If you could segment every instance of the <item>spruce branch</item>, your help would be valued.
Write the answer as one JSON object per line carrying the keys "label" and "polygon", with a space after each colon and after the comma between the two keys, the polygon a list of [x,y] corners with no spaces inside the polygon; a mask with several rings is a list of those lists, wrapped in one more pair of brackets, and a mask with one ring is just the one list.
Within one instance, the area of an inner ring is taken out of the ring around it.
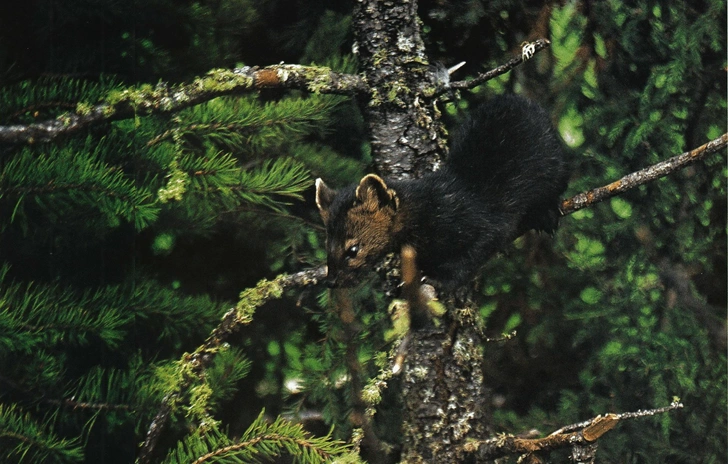
{"label": "spruce branch", "polygon": [[491,439],[467,443],[462,447],[465,454],[474,455],[478,462],[490,460],[510,455],[521,454],[521,460],[529,459],[533,462],[541,462],[534,453],[572,447],[572,458],[579,462],[593,462],[598,439],[617,425],[619,421],[655,415],[672,411],[683,407],[682,403],[676,401],[668,406],[654,409],[623,413],[600,415],[589,420],[575,424],[563,427],[544,438],[521,438],[516,436],[503,434]]}
{"label": "spruce branch", "polygon": [[13,211],[9,221],[25,218],[25,209],[40,208],[50,217],[74,218],[90,211],[95,215],[102,216],[111,224],[116,223],[121,219],[134,223],[137,229],[142,229],[156,218],[159,207],[152,202],[152,193],[138,186],[117,167],[102,161],[111,144],[105,141],[99,142],[88,139],[80,146],[49,147],[40,154],[26,147],[16,156],[3,165],[0,175],[0,202],[6,203],[14,202],[5,211]]}
{"label": "spruce branch", "polygon": [[185,354],[179,362],[178,369],[180,373],[179,381],[172,391],[167,392],[157,413],[148,427],[146,437],[139,451],[137,462],[141,464],[152,462],[157,443],[169,420],[177,408],[183,396],[197,383],[204,380],[202,374],[205,369],[209,368],[229,337],[241,327],[250,323],[255,310],[267,302],[281,297],[284,290],[293,287],[315,285],[326,277],[326,267],[322,266],[290,275],[281,275],[271,281],[263,279],[255,287],[242,291],[239,303],[224,315],[221,322],[212,332],[203,345],[190,354]]}
{"label": "spruce branch", "polygon": [[28,458],[28,462],[45,462],[66,463],[83,462],[84,458],[83,451],[80,440],[61,438],[57,436],[51,431],[53,418],[49,419],[46,423],[39,423],[28,413],[22,412],[18,406],[0,404],[0,458],[4,461],[21,461]]}
{"label": "spruce branch", "polygon": [[708,155],[723,149],[728,145],[728,132],[719,137],[701,146],[638,171],[629,174],[605,186],[595,188],[586,192],[583,192],[563,201],[560,208],[562,215],[567,215],[579,210],[593,205],[634,188],[665,176],[705,158]]}
{"label": "spruce branch", "polygon": [[271,460],[283,454],[290,454],[297,462],[316,463],[330,462],[336,458],[344,459],[352,464],[362,462],[351,453],[350,446],[329,436],[315,437],[304,431],[301,425],[292,423],[279,417],[268,424],[263,411],[249,427],[239,440],[232,440],[214,428],[201,433],[195,433],[186,438],[176,449],[168,455],[165,464],[187,463],[202,464],[209,462],[256,462],[267,459]]}
{"label": "spruce branch", "polygon": [[368,88],[361,76],[334,72],[330,68],[280,64],[262,68],[256,67],[244,67],[231,70],[217,69],[188,83],[170,88],[164,83],[153,86],[147,84],[134,88],[111,92],[104,97],[102,103],[94,105],[80,104],[74,112],[65,113],[54,119],[25,125],[10,125],[0,126],[0,143],[11,144],[49,142],[60,136],[69,135],[99,124],[153,114],[170,114],[211,100],[221,96],[273,88],[302,90],[313,93],[348,95],[367,94]]}
{"label": "spruce branch", "polygon": [[75,343],[81,345],[86,344],[91,336],[98,337],[111,348],[118,346],[123,339],[125,332],[124,328],[131,318],[118,307],[105,305],[108,296],[102,292],[85,292],[79,295],[59,287],[34,284],[23,284],[3,282],[4,272],[0,277],[3,287],[0,293],[0,325],[5,329],[0,340],[0,345],[9,352],[31,352],[46,343]]}
{"label": "spruce branch", "polygon": [[283,144],[290,144],[312,133],[322,134],[326,132],[330,123],[330,112],[342,98],[330,95],[313,95],[308,98],[285,98],[279,101],[262,104],[253,96],[245,98],[220,98],[183,110],[173,120],[175,126],[152,138],[147,145],[152,146],[168,139],[192,140],[204,140],[230,151],[247,153],[260,151],[265,147],[268,151]]}

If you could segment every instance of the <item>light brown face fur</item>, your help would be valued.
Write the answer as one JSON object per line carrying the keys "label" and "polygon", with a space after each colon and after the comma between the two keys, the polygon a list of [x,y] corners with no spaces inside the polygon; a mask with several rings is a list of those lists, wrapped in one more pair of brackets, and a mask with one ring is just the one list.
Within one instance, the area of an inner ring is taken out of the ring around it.
{"label": "light brown face fur", "polygon": [[346,238],[343,249],[344,254],[354,245],[358,245],[359,251],[355,257],[345,260],[347,268],[356,269],[371,264],[387,252],[391,251],[392,233],[392,228],[395,211],[389,207],[383,207],[372,209],[371,205],[359,204],[349,210],[346,215]]}
{"label": "light brown face fur", "polygon": [[[393,230],[399,201],[395,191],[388,188],[385,182],[377,176],[371,174],[364,177],[356,188],[352,200],[347,200],[352,191],[342,193],[336,192],[328,188],[320,179],[316,181],[317,193],[316,198],[322,218],[327,226],[328,277],[331,285],[347,286],[355,284],[360,270],[370,267],[380,258],[393,248]],[[336,200],[339,206],[332,207]]]}

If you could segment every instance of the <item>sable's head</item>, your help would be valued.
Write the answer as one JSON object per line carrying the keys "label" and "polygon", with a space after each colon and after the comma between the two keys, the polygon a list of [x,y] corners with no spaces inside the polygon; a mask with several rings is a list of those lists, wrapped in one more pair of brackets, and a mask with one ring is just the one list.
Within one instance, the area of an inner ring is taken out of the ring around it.
{"label": "sable's head", "polygon": [[392,236],[395,216],[399,201],[395,191],[387,187],[383,179],[371,173],[360,180],[358,185],[335,191],[331,189],[320,179],[316,179],[316,201],[327,232],[326,248],[327,254],[328,276],[327,280],[330,287],[344,286],[352,286],[357,283],[357,277],[361,271],[368,269],[393,248]]}

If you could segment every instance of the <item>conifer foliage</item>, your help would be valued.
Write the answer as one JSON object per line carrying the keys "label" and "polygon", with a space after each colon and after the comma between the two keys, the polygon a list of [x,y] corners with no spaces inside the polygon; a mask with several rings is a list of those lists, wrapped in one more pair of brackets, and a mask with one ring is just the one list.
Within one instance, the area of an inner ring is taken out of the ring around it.
{"label": "conifer foliage", "polygon": [[[3,268],[0,277],[0,459],[4,462],[91,462],[101,459],[131,463],[152,419],[170,392],[178,388],[184,375],[177,360],[205,338],[230,306],[231,289],[208,297],[208,280],[198,286],[184,282],[196,273],[163,272],[165,258],[176,255],[176,245],[193,248],[210,237],[225,235],[247,254],[268,241],[261,234],[276,233],[279,251],[268,254],[268,260],[288,260],[292,244],[299,243],[300,260],[316,249],[307,242],[318,239],[304,232],[305,218],[290,215],[290,207],[312,184],[310,170],[321,173],[327,162],[347,172],[360,173],[359,165],[322,143],[342,99],[329,96],[260,96],[254,94],[215,98],[167,116],[135,117],[95,127],[49,143],[3,146],[0,167],[0,206]],[[250,362],[238,347],[220,346],[202,374],[205,382],[193,385],[175,405],[173,431],[181,441],[164,462],[249,462],[280,454],[291,454],[303,462],[324,462],[347,453],[347,445],[330,437],[316,438],[282,418],[269,423],[263,413],[235,440],[213,416],[229,402],[250,370]],[[135,85],[104,76],[94,79],[49,76],[16,82],[0,88],[0,125],[30,124],[117,99]],[[235,283],[220,286],[242,290],[246,276],[260,276],[267,264],[241,261]],[[206,19],[204,8],[189,17],[190,24]],[[161,461],[167,452],[162,449],[154,459]],[[241,229],[230,235],[231,226]]]}
{"label": "conifer foliage", "polygon": [[[485,267],[471,307],[449,313],[436,301],[436,332],[456,320],[461,335],[501,340],[472,346],[432,344],[473,369],[471,391],[484,391],[482,423],[471,426],[467,418],[422,424],[401,423],[410,380],[427,376],[420,369],[398,378],[391,369],[412,342],[407,312],[376,277],[366,276],[356,290],[331,292],[320,286],[325,238],[312,197],[315,176],[336,187],[357,181],[371,166],[401,174],[394,147],[421,155],[412,171],[427,171],[443,152],[445,135],[477,102],[504,91],[522,93],[546,107],[574,159],[569,195],[585,191],[720,137],[726,127],[726,1],[419,2],[418,37],[406,26],[397,44],[405,52],[406,62],[353,39],[364,15],[351,15],[362,2],[220,1],[72,2],[0,6],[0,133],[40,124],[61,128],[92,114],[93,122],[39,141],[30,136],[0,142],[0,461],[65,463],[190,462],[397,462],[418,430],[444,429],[470,441],[456,455],[505,444],[517,434],[536,428],[540,434],[599,415],[685,403],[683,410],[627,423],[599,440],[599,458],[614,462],[724,462],[727,446],[725,326],[726,194],[725,150],[668,177],[565,217],[553,241],[527,234]],[[409,81],[443,65],[468,62],[458,73],[415,88]],[[469,80],[509,60],[518,63],[473,89]],[[541,38],[537,56],[527,59],[520,45]],[[498,440],[468,436],[473,430],[503,433]],[[398,138],[382,137],[408,121],[413,125]],[[360,62],[384,71],[368,81]],[[27,56],[8,44],[27,41]],[[536,454],[521,452],[524,462],[541,462]],[[442,372],[455,369],[442,357]],[[563,450],[551,457],[569,459]]]}

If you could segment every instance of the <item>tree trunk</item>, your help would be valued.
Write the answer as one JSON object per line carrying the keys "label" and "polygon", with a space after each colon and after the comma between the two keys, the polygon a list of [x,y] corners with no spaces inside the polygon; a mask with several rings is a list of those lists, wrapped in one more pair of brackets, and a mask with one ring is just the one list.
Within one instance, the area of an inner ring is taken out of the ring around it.
{"label": "tree trunk", "polygon": [[357,5],[354,14],[355,44],[367,82],[371,88],[371,98],[359,102],[368,127],[376,169],[380,175],[399,179],[422,176],[426,172],[436,169],[445,151],[443,143],[443,132],[434,99],[425,96],[434,94],[434,85],[437,81],[437,74],[428,62],[420,34],[420,23],[416,14],[417,1],[384,2],[375,0],[361,0]]}
{"label": "tree trunk", "polygon": [[[421,177],[425,173],[437,169],[445,153],[444,134],[433,96],[438,79],[447,79],[447,73],[437,73],[436,67],[429,65],[421,36],[416,1],[392,1],[360,0],[353,15],[356,44],[365,78],[372,89],[370,100],[359,102],[369,129],[375,166],[380,175],[398,179]],[[468,439],[484,439],[490,426],[486,406],[489,402],[483,381],[482,366],[482,337],[466,317],[457,317],[453,304],[448,304],[448,322],[439,327],[415,332],[408,352],[402,391],[404,411],[402,462],[454,463],[462,461],[461,447]]]}

